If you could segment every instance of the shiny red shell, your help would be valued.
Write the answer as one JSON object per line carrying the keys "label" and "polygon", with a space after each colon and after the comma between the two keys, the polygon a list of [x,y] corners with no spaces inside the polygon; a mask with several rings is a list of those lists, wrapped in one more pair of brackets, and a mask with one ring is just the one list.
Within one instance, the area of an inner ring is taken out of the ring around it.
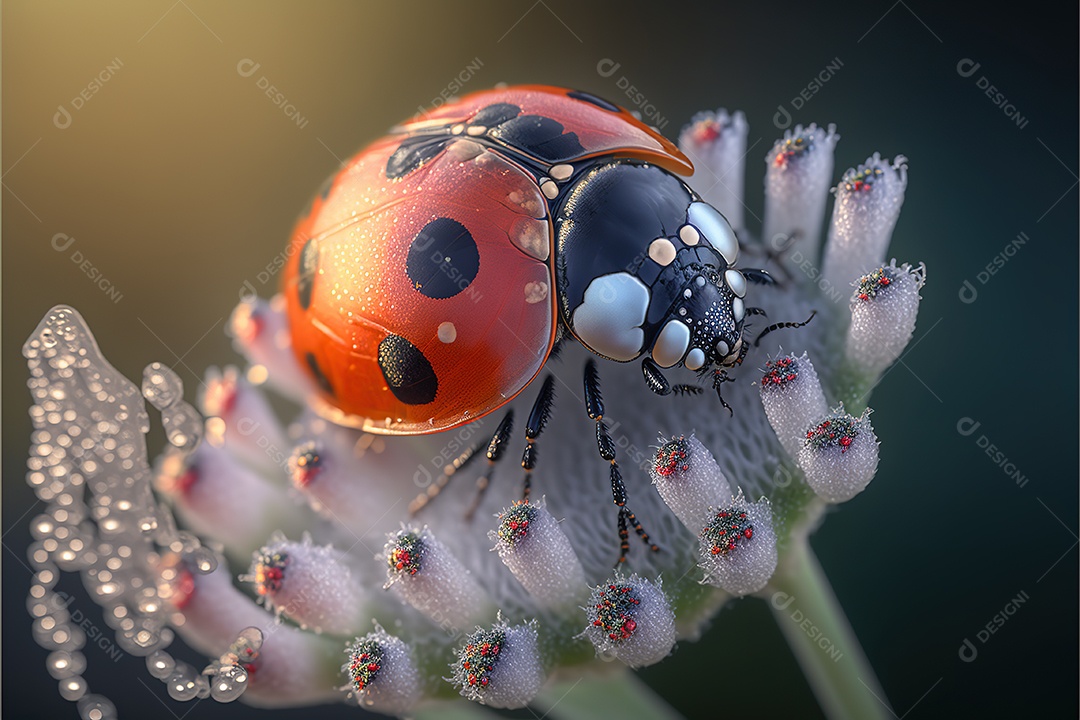
{"label": "shiny red shell", "polygon": [[294,353],[320,388],[312,406],[328,419],[381,434],[418,434],[445,430],[474,420],[509,402],[538,374],[554,344],[558,316],[553,271],[554,240],[549,203],[539,186],[549,168],[601,156],[636,157],[682,174],[692,173],[692,165],[674,145],[621,109],[586,94],[548,86],[519,86],[476,93],[406,122],[352,158],[315,199],[294,230],[283,284]]}

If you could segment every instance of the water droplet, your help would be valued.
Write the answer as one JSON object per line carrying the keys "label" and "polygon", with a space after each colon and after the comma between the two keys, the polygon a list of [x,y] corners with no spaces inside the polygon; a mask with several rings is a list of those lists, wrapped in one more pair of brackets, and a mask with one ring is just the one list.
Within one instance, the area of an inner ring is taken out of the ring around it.
{"label": "water droplet", "polygon": [[114,720],[118,717],[115,706],[106,698],[100,695],[90,694],[79,700],[77,705],[81,720]]}
{"label": "water droplet", "polygon": [[189,701],[195,699],[198,694],[198,687],[195,681],[197,677],[190,665],[182,663],[177,665],[177,669],[166,681],[167,689],[170,696],[175,700],[183,702]]}
{"label": "water droplet", "polygon": [[248,674],[241,666],[234,666],[224,670],[214,677],[210,684],[210,693],[212,698],[222,703],[231,702],[240,697],[247,688]]}
{"label": "water droplet", "polygon": [[191,554],[191,560],[197,572],[204,574],[209,574],[216,570],[218,563],[215,553],[208,548],[200,547]]}
{"label": "water droplet", "polygon": [[149,672],[154,678],[163,679],[170,677],[174,671],[176,663],[170,654],[163,650],[158,650],[149,655],[146,660],[146,664]]}
{"label": "water droplet", "polygon": [[76,676],[64,679],[59,682],[59,693],[65,700],[74,701],[79,700],[86,693],[87,687],[87,682],[81,677]]}

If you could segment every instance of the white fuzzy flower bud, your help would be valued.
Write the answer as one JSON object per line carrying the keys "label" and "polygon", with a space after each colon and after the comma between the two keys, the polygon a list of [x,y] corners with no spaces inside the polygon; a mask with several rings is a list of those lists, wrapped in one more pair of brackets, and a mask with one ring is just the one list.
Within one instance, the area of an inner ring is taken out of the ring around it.
{"label": "white fuzzy flower bud", "polygon": [[670,654],[676,641],[675,616],[662,590],[660,579],[654,584],[634,574],[628,578],[617,574],[605,583],[595,587],[585,608],[588,624],[583,634],[591,641],[599,655],[612,655],[633,668],[656,664]]}
{"label": "white fuzzy flower bud", "polygon": [[740,111],[730,114],[723,108],[713,112],[709,111],[698,113],[680,133],[678,145],[695,165],[694,186],[705,201],[714,207],[726,218],[736,233],[744,228],[744,187],[746,147],[748,127],[744,114]]}
{"label": "white fuzzy flower bud", "polygon": [[[332,687],[333,667],[330,661],[341,651],[338,642],[287,626],[280,626],[274,617],[235,587],[223,562],[212,572],[205,574],[193,572],[176,556],[168,556],[159,569],[158,593],[162,599],[184,616],[176,631],[190,646],[207,655],[215,657],[229,651],[230,645],[245,628],[253,627],[263,632],[264,642],[252,667],[244,701],[249,704],[264,706],[304,705],[308,703],[327,702],[338,696]],[[181,683],[165,678],[170,687],[195,693],[194,676]],[[181,668],[172,673],[188,678]],[[167,656],[163,654],[156,659],[162,663]]]}
{"label": "white fuzzy flower bud", "polygon": [[346,635],[354,633],[369,621],[370,615],[364,585],[352,563],[348,562],[349,554],[331,546],[314,545],[306,532],[300,542],[289,541],[283,534],[275,534],[267,545],[256,552],[248,575],[241,576],[241,580],[253,583],[256,594],[264,600],[268,609],[294,621],[303,628],[319,633]]}
{"label": "white fuzzy flower bud", "polygon": [[437,624],[461,628],[488,614],[492,604],[471,574],[443,543],[438,541],[427,528],[404,528],[391,534],[380,558],[385,564],[388,579],[384,587],[394,589],[399,598],[418,610]]}
{"label": "white fuzzy flower bud", "polygon": [[822,388],[816,372],[806,353],[800,356],[790,355],[782,356],[766,362],[760,385],[761,399],[768,419],[783,447],[792,458],[796,457],[803,444],[803,439],[807,425],[825,414],[828,409]]}
{"label": "white fuzzy flower bud", "polygon": [[766,197],[762,239],[771,250],[789,249],[787,254],[800,253],[802,257],[815,261],[819,247],[827,196],[831,186],[835,146],[839,138],[831,124],[826,130],[812,124],[805,128],[800,125],[785,132],[784,138],[777,140],[766,157],[767,171],[765,181]]}
{"label": "white fuzzy flower bud", "polygon": [[722,588],[733,595],[740,596],[760,591],[768,582],[776,568],[778,558],[776,537],[772,522],[771,506],[766,498],[750,503],[740,494],[731,504],[712,511],[710,522],[699,532],[701,565],[705,573],[705,582]]}
{"label": "white fuzzy flower bud", "polygon": [[846,171],[835,189],[835,201],[823,263],[823,277],[830,287],[843,287],[854,277],[882,263],[903,204],[907,180],[906,158],[898,155],[891,164],[876,153],[862,164]]}
{"label": "white fuzzy flower bud", "polygon": [[867,376],[876,378],[898,358],[910,340],[914,331],[920,298],[919,292],[925,282],[926,273],[924,264],[914,269],[907,263],[897,267],[894,259],[889,265],[881,267],[859,279],[851,301],[852,317],[845,348],[846,360]]}
{"label": "white fuzzy flower bud", "polygon": [[841,405],[837,410],[808,428],[804,435],[804,445],[797,457],[798,464],[804,471],[807,482],[817,495],[832,503],[843,502],[852,498],[864,489],[874,477],[879,461],[879,444],[868,417],[872,411],[867,408],[858,419],[846,413]]}
{"label": "white fuzzy flower bud", "polygon": [[397,637],[389,635],[382,627],[376,625],[376,631],[357,639],[346,648],[347,661],[341,668],[349,679],[348,689],[360,705],[382,713],[401,716],[410,712],[420,700],[422,687],[420,674],[417,669],[408,645]]}
{"label": "white fuzzy flower bud", "polygon": [[229,328],[237,350],[246,357],[251,364],[247,374],[248,379],[256,386],[268,381],[274,389],[286,396],[301,402],[315,393],[315,389],[308,375],[304,373],[293,353],[285,310],[284,296],[278,295],[269,301],[258,298],[245,299],[235,308],[229,322]]}
{"label": "white fuzzy flower bud", "polygon": [[170,499],[180,518],[185,524],[202,537],[223,542],[233,552],[251,553],[275,529],[289,530],[301,527],[304,519],[296,517],[293,505],[285,495],[285,491],[239,461],[223,448],[205,440],[190,455],[170,448],[157,462],[155,482],[156,489]]}
{"label": "white fuzzy flower bud", "polygon": [[214,368],[207,369],[199,398],[201,412],[208,418],[207,439],[225,447],[232,454],[274,477],[281,477],[281,470],[271,452],[271,448],[278,451],[289,446],[286,436],[265,395],[257,390],[234,366],[227,366],[222,372]]}
{"label": "white fuzzy flower bud", "polygon": [[295,448],[287,461],[288,473],[293,485],[305,499],[313,510],[329,520],[337,529],[346,531],[345,535],[358,540],[372,530],[372,523],[380,519],[379,515],[373,515],[370,510],[378,505],[374,496],[376,490],[366,477],[358,476],[351,456],[337,443],[322,439],[302,443]]}
{"label": "white fuzzy flower bud", "polygon": [[662,442],[650,467],[650,475],[662,499],[688,529],[695,534],[709,519],[709,507],[729,503],[733,495],[731,487],[709,450],[691,434],[690,438],[678,436]]}
{"label": "white fuzzy flower bud", "polygon": [[476,702],[498,708],[520,708],[526,706],[540,690],[546,678],[538,647],[538,635],[535,622],[511,627],[500,621],[488,629],[477,628],[457,651],[457,659],[451,665],[451,677],[447,679],[460,689],[461,695]]}
{"label": "white fuzzy flower bud", "polygon": [[571,604],[580,604],[588,591],[583,568],[570,542],[555,519],[542,504],[522,501],[514,504],[500,513],[498,529],[489,534],[502,561],[537,602],[544,607],[555,607]]}

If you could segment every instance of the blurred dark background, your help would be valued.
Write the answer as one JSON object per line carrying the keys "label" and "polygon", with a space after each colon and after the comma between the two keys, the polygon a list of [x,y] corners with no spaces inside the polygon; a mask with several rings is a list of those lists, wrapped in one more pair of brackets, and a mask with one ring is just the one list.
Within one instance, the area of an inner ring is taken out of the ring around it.
{"label": "blurred dark background", "polygon": [[[796,121],[838,124],[837,175],[876,150],[910,159],[910,187],[891,251],[901,260],[927,262],[929,273],[914,346],[874,394],[883,465],[871,489],[832,515],[813,542],[898,716],[1077,717],[1077,393],[1077,5],[1014,6],[1005,14],[983,3],[874,0],[826,8],[807,3],[570,2],[284,3],[157,0],[141,3],[4,2],[3,9],[3,713],[12,718],[75,718],[42,665],[47,653],[33,645],[24,603],[29,577],[22,565],[35,500],[23,480],[30,425],[21,344],[52,304],[67,302],[83,312],[110,361],[132,378],[151,360],[202,368],[236,359],[222,327],[246,280],[269,296],[258,275],[282,249],[296,214],[336,164],[396,122],[429,104],[470,67],[465,93],[506,81],[576,86],[633,108],[621,85],[634,84],[673,138],[694,111],[721,106],[745,111],[751,127],[746,203],[760,217],[764,153],[780,133],[773,120],[782,104]],[[821,713],[763,602],[743,602],[721,614],[707,637],[641,675],[677,709],[691,718],[733,713],[770,717],[817,717]],[[115,699],[124,718],[168,715],[136,676],[164,695],[136,658],[114,663],[87,648],[91,689]],[[265,712],[208,703],[196,706],[189,717],[310,717],[310,711]],[[984,644],[976,634],[1021,591],[1031,598]],[[837,58],[843,66],[798,110],[792,100]],[[993,275],[978,276],[1021,232],[1028,240]],[[108,281],[103,290],[71,258],[77,251]],[[1004,469],[979,446],[993,442],[1011,465]],[[264,76],[286,100],[281,107],[258,86]],[[979,649],[974,663],[958,657],[965,637]],[[332,706],[318,717],[355,717],[357,710]],[[971,436],[956,431],[962,417],[982,423]],[[965,279],[978,291],[974,303],[961,300]],[[1005,471],[1013,466],[1029,481],[1021,487]],[[190,707],[170,703],[178,717]]]}

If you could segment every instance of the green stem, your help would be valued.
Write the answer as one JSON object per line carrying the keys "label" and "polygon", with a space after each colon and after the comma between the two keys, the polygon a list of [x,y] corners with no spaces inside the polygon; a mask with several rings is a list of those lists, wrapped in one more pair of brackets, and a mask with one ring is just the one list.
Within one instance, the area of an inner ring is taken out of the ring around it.
{"label": "green stem", "polygon": [[884,693],[805,535],[799,534],[793,537],[780,566],[770,583],[767,600],[777,622],[824,712],[831,720],[866,719],[885,719],[893,716]]}
{"label": "green stem", "polygon": [[632,671],[623,669],[609,674],[589,674],[575,681],[562,681],[543,690],[531,704],[535,709],[540,710],[544,717],[550,717],[554,720],[589,720],[602,717],[622,717],[637,720],[679,720],[682,716],[642,681]]}

